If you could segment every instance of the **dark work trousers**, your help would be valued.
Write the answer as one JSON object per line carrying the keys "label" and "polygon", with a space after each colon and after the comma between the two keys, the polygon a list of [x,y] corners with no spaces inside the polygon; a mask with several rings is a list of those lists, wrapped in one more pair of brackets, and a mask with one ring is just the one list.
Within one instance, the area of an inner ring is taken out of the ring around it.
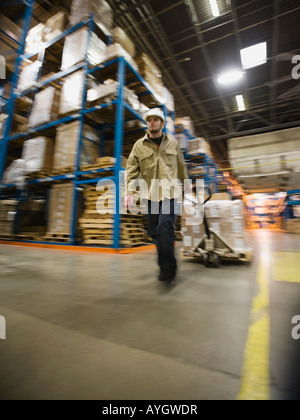
{"label": "dark work trousers", "polygon": [[176,203],[174,199],[166,199],[162,202],[157,202],[147,201],[147,208],[148,212],[147,216],[148,228],[148,233],[156,245],[158,254],[158,264],[161,271],[178,266],[177,265],[175,255],[175,220],[176,216],[175,212],[176,208]]}

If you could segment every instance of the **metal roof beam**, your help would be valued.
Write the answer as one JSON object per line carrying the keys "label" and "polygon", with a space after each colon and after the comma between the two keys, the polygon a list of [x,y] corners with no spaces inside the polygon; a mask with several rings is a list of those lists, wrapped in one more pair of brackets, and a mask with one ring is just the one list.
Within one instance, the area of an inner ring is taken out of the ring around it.
{"label": "metal roof beam", "polygon": [[[196,33],[205,61],[208,68],[212,77],[213,77],[213,68],[208,51],[204,43],[203,36],[201,32],[201,25],[198,19],[196,11],[194,7],[193,0],[185,0],[190,17],[194,26],[194,29]],[[230,116],[230,110],[226,101],[220,88],[216,85],[215,87],[218,93],[222,103],[224,109],[226,113],[226,118],[228,129],[228,131],[233,131],[233,125],[232,120]]]}

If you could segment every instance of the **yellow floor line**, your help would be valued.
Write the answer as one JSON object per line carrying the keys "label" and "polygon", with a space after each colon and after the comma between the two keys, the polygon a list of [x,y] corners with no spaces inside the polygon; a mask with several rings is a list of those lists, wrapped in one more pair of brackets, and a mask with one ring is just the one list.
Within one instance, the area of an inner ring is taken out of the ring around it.
{"label": "yellow floor line", "polygon": [[270,391],[269,387],[270,383],[269,360],[270,330],[270,317],[269,310],[270,298],[268,273],[262,262],[260,262],[256,279],[258,290],[257,294],[253,300],[250,319],[250,323],[244,356],[244,361],[243,365],[241,387],[237,399],[240,400],[270,400]]}
{"label": "yellow floor line", "polygon": [[282,281],[294,283],[300,283],[300,251],[293,251],[289,252],[274,252],[274,263],[273,272],[274,280],[282,282]]}

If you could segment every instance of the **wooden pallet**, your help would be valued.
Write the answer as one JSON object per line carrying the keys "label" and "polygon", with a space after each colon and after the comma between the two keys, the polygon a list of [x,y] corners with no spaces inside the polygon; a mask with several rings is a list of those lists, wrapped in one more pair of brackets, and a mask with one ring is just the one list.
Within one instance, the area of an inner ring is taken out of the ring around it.
{"label": "wooden pallet", "polygon": [[45,241],[50,242],[60,242],[65,243],[70,242],[71,238],[71,236],[70,234],[58,233],[47,233],[43,238]]}
{"label": "wooden pallet", "polygon": [[42,240],[42,236],[34,233],[31,234],[29,233],[25,234],[18,234],[14,235],[14,239],[22,240],[27,241],[38,241]]}
{"label": "wooden pallet", "polygon": [[31,172],[27,174],[27,177],[30,179],[43,178],[51,176],[51,172],[49,171],[33,171],[35,172]]}
{"label": "wooden pallet", "polygon": [[74,172],[74,166],[72,165],[73,166],[64,167],[66,168],[57,169],[53,169],[50,174],[52,176],[64,175],[65,174]]}
{"label": "wooden pallet", "polygon": [[0,234],[0,239],[7,239],[12,240],[14,237],[14,235],[12,234]]}

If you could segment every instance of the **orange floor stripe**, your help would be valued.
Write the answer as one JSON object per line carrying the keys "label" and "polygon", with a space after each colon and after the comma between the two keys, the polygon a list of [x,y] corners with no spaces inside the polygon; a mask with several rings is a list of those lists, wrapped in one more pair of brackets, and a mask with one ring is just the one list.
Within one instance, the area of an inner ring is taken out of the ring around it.
{"label": "orange floor stripe", "polygon": [[0,241],[0,244],[4,245],[19,246],[31,247],[38,248],[46,248],[51,249],[66,250],[86,252],[93,252],[113,254],[128,254],[146,251],[155,250],[155,245],[147,245],[136,248],[125,248],[119,249],[107,248],[103,248],[74,245],[69,245],[61,244],[63,245],[55,244],[41,244],[25,242],[5,241]]}

